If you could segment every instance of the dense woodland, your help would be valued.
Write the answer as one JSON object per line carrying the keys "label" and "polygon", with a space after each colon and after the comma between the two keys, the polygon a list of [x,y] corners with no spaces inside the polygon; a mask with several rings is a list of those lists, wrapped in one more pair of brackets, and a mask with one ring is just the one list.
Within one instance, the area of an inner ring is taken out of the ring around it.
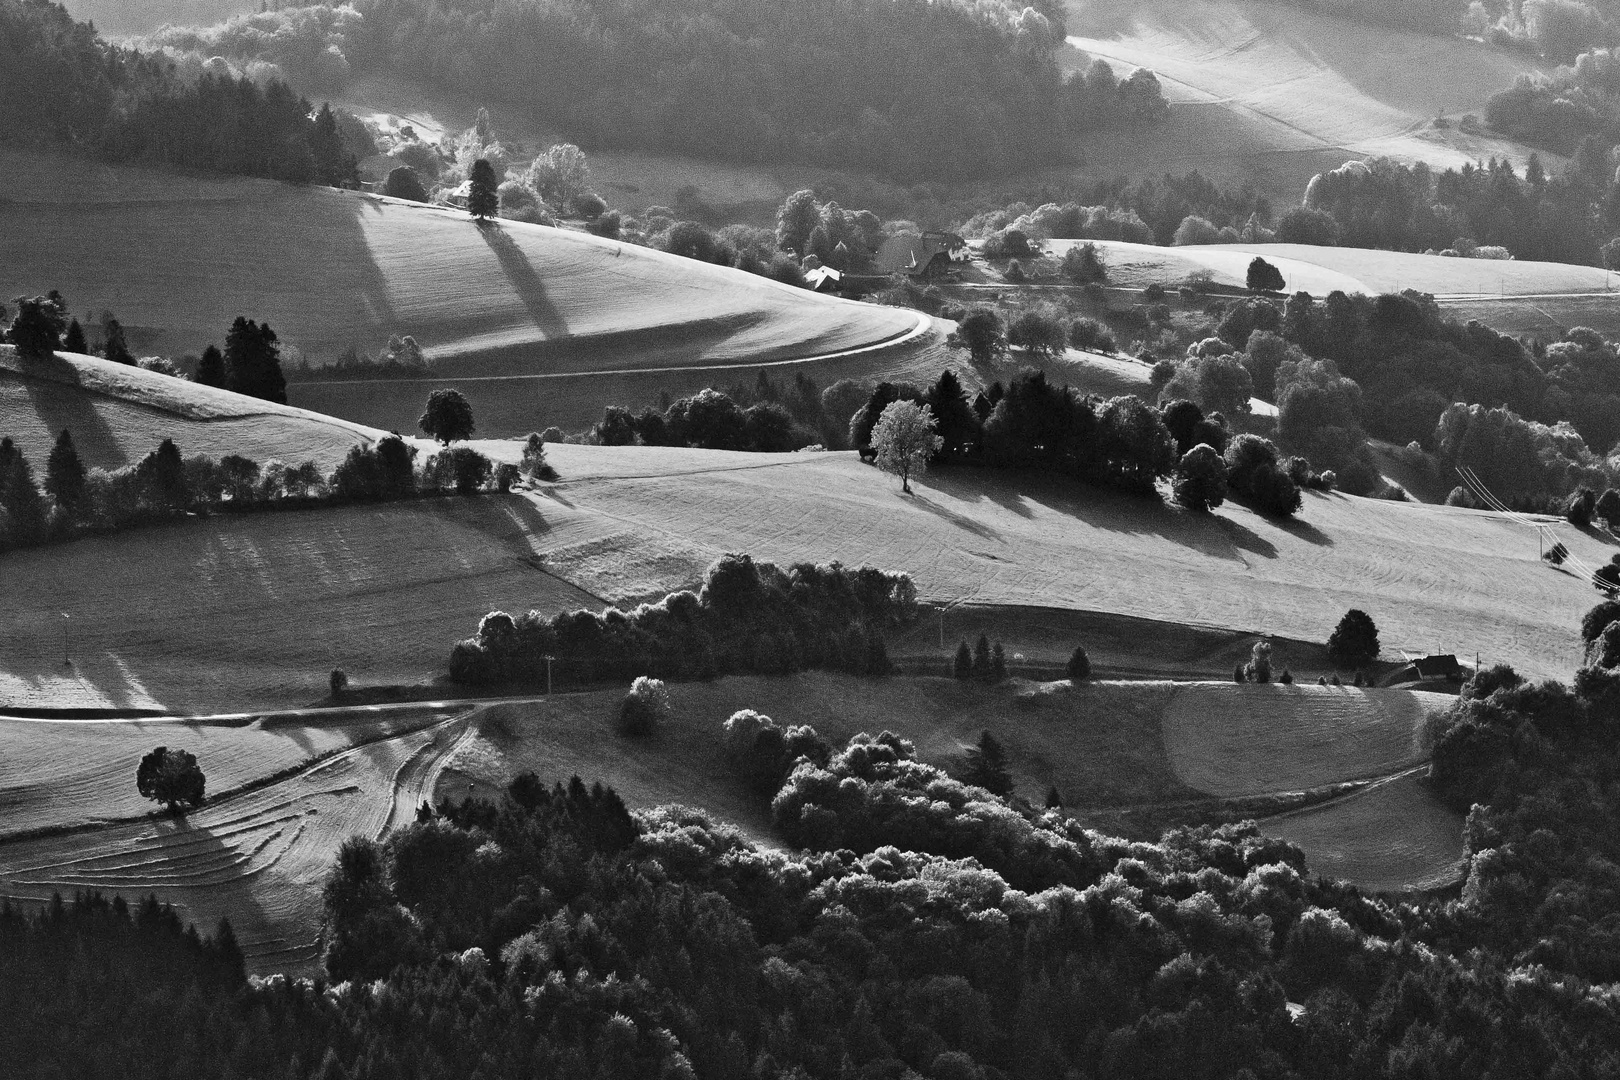
{"label": "dense woodland", "polygon": [[1460,893],[1385,900],[1311,876],[1299,851],[1243,825],[1170,831],[1157,843],[1121,841],[947,775],[888,732],[834,749],[807,727],[787,730],[752,712],[722,719],[731,765],[771,803],[776,830],[796,847],[767,853],[695,810],[628,812],[611,790],[516,776],[501,803],[442,804],[379,844],[358,837],[345,844],[326,885],[328,982],[244,978],[229,927],[201,940],[160,909],[87,898],[27,917],[7,907],[0,918],[8,978],[0,983],[0,1053],[18,1077],[143,1076],[494,1078],[562,1074],[608,1077],[1239,1078],[1556,1078],[1608,1076],[1620,1068],[1616,865],[1620,852],[1620,604],[1605,603],[1584,620],[1591,654],[1572,685],[1527,683],[1503,667],[1479,674],[1432,728],[1437,790],[1468,811],[1466,879]]}
{"label": "dense woodland", "polygon": [[210,170],[291,181],[353,186],[356,181],[355,156],[345,144],[330,108],[316,109],[279,80],[268,80],[263,86],[226,72],[202,71],[183,78],[167,57],[110,45],[49,0],[0,0],[0,112],[7,120],[0,128],[0,141],[36,148],[66,149],[112,161]]}
{"label": "dense woodland", "polygon": [[163,33],[152,42],[180,50],[279,65],[316,85],[341,81],[348,73],[384,69],[418,81],[538,109],[588,147],[670,151],[729,160],[808,163],[909,177],[957,177],[1009,170],[1062,157],[1061,132],[1108,126],[1144,127],[1162,118],[1166,105],[1151,73],[1120,82],[1104,69],[1064,82],[1054,56],[1063,36],[1061,4],[1039,0],[1032,6],[996,0],[844,0],[831,6],[778,0],[356,0],[352,16],[332,7],[261,13],[209,31]]}

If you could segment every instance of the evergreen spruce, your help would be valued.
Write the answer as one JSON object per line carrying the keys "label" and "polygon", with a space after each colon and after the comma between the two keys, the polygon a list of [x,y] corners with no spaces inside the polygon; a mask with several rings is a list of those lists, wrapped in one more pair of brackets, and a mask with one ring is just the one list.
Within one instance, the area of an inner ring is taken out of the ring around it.
{"label": "evergreen spruce", "polygon": [[85,483],[86,471],[73,443],[69,430],[64,427],[48,458],[45,484],[45,488],[62,510],[72,516],[76,516],[82,508],[85,496]]}
{"label": "evergreen spruce", "polygon": [[974,648],[971,671],[974,677],[982,679],[988,678],[991,664],[991,656],[990,643],[987,635],[982,633]]}
{"label": "evergreen spruce", "polygon": [[278,338],[267,323],[262,325],[238,315],[227,335],[224,353],[225,381],[226,388],[242,394],[282,404],[286,403],[286,382],[280,367]]}
{"label": "evergreen spruce", "polygon": [[194,381],[201,385],[223,388],[226,384],[226,371],[224,357],[217,346],[211,344],[203,350],[196,371]]}
{"label": "evergreen spruce", "polygon": [[78,354],[89,354],[89,348],[87,340],[81,325],[75,318],[70,322],[67,330],[62,340],[62,349],[66,352]]}
{"label": "evergreen spruce", "polygon": [[989,675],[989,681],[993,683],[999,683],[1005,680],[1008,675],[1004,650],[1002,645],[999,641],[994,644],[991,655]]}
{"label": "evergreen spruce", "polygon": [[480,158],[474,164],[470,174],[471,185],[468,200],[468,212],[481,223],[496,216],[499,206],[496,180],[493,168],[487,160]]}
{"label": "evergreen spruce", "polygon": [[961,681],[970,678],[973,673],[973,652],[964,639],[959,645],[955,653],[953,664],[953,676]]}
{"label": "evergreen spruce", "polygon": [[976,746],[967,751],[967,764],[961,776],[963,782],[981,787],[995,795],[1005,796],[1011,793],[1013,785],[1004,748],[988,730],[983,730]]}
{"label": "evergreen spruce", "polygon": [[120,322],[114,318],[108,318],[104,325],[104,342],[102,348],[103,357],[112,362],[133,366],[137,362],[128,347],[124,330]]}

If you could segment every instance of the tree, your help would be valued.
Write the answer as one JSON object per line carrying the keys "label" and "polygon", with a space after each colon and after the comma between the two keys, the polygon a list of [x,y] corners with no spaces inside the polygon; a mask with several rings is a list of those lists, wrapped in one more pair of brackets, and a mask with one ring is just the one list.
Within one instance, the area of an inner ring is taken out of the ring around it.
{"label": "tree", "polygon": [[900,476],[904,493],[910,493],[909,476],[925,474],[929,459],[941,448],[942,440],[935,432],[935,420],[928,408],[911,401],[896,401],[886,407],[872,430],[872,446],[877,452],[877,463],[884,471]]}
{"label": "tree", "polygon": [[1076,646],[1069,659],[1066,666],[1066,675],[1071,683],[1078,683],[1089,679],[1091,675],[1091,665],[1088,654],[1083,646]]}
{"label": "tree", "polygon": [[980,787],[994,795],[1005,796],[1011,793],[1013,785],[1004,748],[988,730],[983,730],[975,747],[969,749],[966,754],[966,764],[960,776],[962,782]]}
{"label": "tree", "polygon": [[527,184],[549,203],[562,207],[589,188],[591,177],[587,156],[576,144],[555,144],[539,155],[530,166],[526,178]]}
{"label": "tree", "polygon": [[1271,659],[1272,647],[1269,643],[1262,641],[1256,643],[1253,647],[1250,660],[1244,671],[1249,681],[1262,684],[1271,682]]}
{"label": "tree", "polygon": [[47,519],[44,501],[35,482],[31,466],[23,452],[16,448],[10,436],[0,438],[0,548],[8,541],[24,545],[38,542],[44,538]]}
{"label": "tree", "polygon": [[72,319],[63,338],[61,347],[65,352],[77,354],[89,354],[89,348],[87,340],[81,325],[77,320]]}
{"label": "tree", "polygon": [[528,437],[522,453],[519,469],[521,474],[531,480],[554,479],[556,475],[555,471],[546,461],[543,437],[538,433],[531,433]]}
{"label": "tree", "polygon": [[972,676],[981,679],[987,678],[990,668],[991,646],[986,634],[982,633],[974,648],[971,669]]}
{"label": "tree", "polygon": [[1075,284],[1082,285],[1106,280],[1107,274],[1106,265],[1095,243],[1088,242],[1068,249],[1060,263],[1060,271]]}
{"label": "tree", "polygon": [[991,364],[1006,352],[1007,340],[1004,325],[1000,317],[994,310],[982,307],[973,310],[959,321],[956,330],[949,336],[947,343],[950,347],[967,349],[974,364]]}
{"label": "tree", "polygon": [[190,496],[183,461],[177,446],[171,439],[164,439],[157,449],[148,454],[136,467],[135,475],[140,484],[143,499],[151,510],[176,512],[184,510],[189,504]]}
{"label": "tree", "polygon": [[10,341],[22,356],[36,359],[48,356],[60,347],[60,337],[66,325],[65,307],[54,293],[48,296],[18,297],[14,301],[18,306],[18,312],[9,330]]}
{"label": "tree", "polygon": [[1221,505],[1225,498],[1227,486],[1225,463],[1213,447],[1206,444],[1198,444],[1181,458],[1174,477],[1173,490],[1175,500],[1181,505],[1196,512],[1205,512]]}
{"label": "tree", "polygon": [[973,661],[972,650],[964,639],[959,644],[953,659],[953,675],[956,679],[963,680],[970,678],[973,672]]}
{"label": "tree", "polygon": [[671,705],[666,686],[662,680],[642,676],[637,678],[621,703],[618,719],[618,729],[621,734],[633,737],[644,737],[652,735],[659,724],[668,718],[671,712]]}
{"label": "tree", "polygon": [[1068,333],[1062,321],[1053,313],[1037,310],[1026,310],[1013,321],[1007,332],[1007,344],[1025,349],[1034,356],[1053,358],[1061,357],[1068,343]]}
{"label": "tree", "polygon": [[812,189],[803,189],[790,195],[777,212],[776,241],[779,249],[802,257],[810,253],[809,240],[811,232],[821,224],[821,208]]}
{"label": "tree", "polygon": [[334,668],[329,675],[329,690],[332,698],[338,699],[349,686],[349,676],[340,668]]}
{"label": "tree", "polygon": [[1247,267],[1246,286],[1252,292],[1280,292],[1286,288],[1286,281],[1278,268],[1257,255]]}
{"label": "tree", "polygon": [[128,348],[124,330],[120,322],[114,318],[108,318],[104,325],[104,341],[101,355],[109,361],[132,366],[137,362]]}
{"label": "tree", "polygon": [[468,199],[468,211],[478,222],[482,223],[496,216],[499,210],[498,183],[492,166],[486,158],[479,158],[472,166],[470,177],[471,184]]}
{"label": "tree", "polygon": [[1565,516],[1567,521],[1578,528],[1584,529],[1590,526],[1596,509],[1597,495],[1591,488],[1582,486],[1571,495],[1566,505]]}
{"label": "tree", "polygon": [[205,777],[194,755],[186,751],[159,746],[141,759],[137,772],[137,789],[143,797],[162,803],[173,813],[181,813],[181,807],[197,807],[203,803],[205,795]]}
{"label": "tree", "polygon": [[217,346],[210,344],[204,350],[199,360],[194,379],[200,385],[223,388],[226,384],[226,371],[224,358]]}
{"label": "tree", "polygon": [[1349,609],[1341,619],[1328,639],[1327,646],[1329,659],[1340,669],[1360,669],[1374,662],[1379,655],[1380,645],[1377,627],[1369,615],[1359,609]]}
{"label": "tree", "polygon": [[1620,527],[1620,491],[1610,488],[1605,490],[1598,500],[1595,506],[1595,514],[1609,525],[1611,529]]}
{"label": "tree", "polygon": [[451,441],[470,439],[475,430],[473,414],[470,404],[460,392],[452,388],[442,388],[431,392],[424,412],[419,419],[419,427],[424,433],[448,447]]}
{"label": "tree", "polygon": [[77,516],[84,503],[86,471],[73,443],[69,430],[64,427],[50,453],[47,463],[45,490],[53,497],[60,508],[71,516]]}
{"label": "tree", "polygon": [[286,404],[286,382],[280,366],[278,338],[267,323],[262,325],[238,315],[227,334],[224,355],[226,387],[238,393],[282,404]]}
{"label": "tree", "polygon": [[383,193],[390,197],[424,203],[428,202],[429,196],[416,170],[408,165],[400,165],[390,171],[386,179]]}
{"label": "tree", "polygon": [[1002,643],[998,641],[992,646],[988,679],[992,683],[999,683],[1005,681],[1008,675],[1005,652]]}

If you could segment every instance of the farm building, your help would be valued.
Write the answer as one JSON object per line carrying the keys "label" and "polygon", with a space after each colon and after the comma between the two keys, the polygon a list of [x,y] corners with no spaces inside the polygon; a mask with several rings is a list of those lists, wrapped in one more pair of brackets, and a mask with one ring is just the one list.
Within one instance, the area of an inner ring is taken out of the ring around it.
{"label": "farm building", "polygon": [[837,269],[825,266],[817,266],[805,271],[804,277],[808,287],[814,291],[823,292],[832,292],[837,290],[844,275]]}
{"label": "farm building", "polygon": [[969,261],[970,253],[966,240],[958,234],[940,231],[928,231],[921,234],[903,234],[890,238],[880,247],[873,260],[876,271],[881,274],[903,273],[917,279],[936,280],[944,276],[954,263],[963,263]]}

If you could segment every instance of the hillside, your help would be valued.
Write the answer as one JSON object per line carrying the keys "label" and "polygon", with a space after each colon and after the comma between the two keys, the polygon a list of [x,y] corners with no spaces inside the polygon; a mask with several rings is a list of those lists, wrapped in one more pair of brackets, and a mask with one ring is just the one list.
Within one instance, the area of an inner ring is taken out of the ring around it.
{"label": "hillside", "polygon": [[223,21],[235,15],[258,10],[260,6],[251,0],[65,0],[63,5],[76,20],[93,22],[99,32],[113,36],[149,33],[165,25],[206,25]]}
{"label": "hillside", "polygon": [[[373,354],[392,335],[414,335],[436,370],[430,385],[459,384],[473,402],[486,434],[512,434],[600,415],[605,379],[649,378],[632,400],[656,397],[655,386],[702,387],[721,369],[824,357],[853,371],[909,362],[917,349],[938,345],[939,332],[918,314],[822,296],[752,275],[568,230],[506,222],[479,229],[465,213],[362,194],[249,179],[176,177],[151,170],[112,168],[8,151],[0,154],[0,179],[10,194],[0,205],[0,295],[62,291],[76,315],[111,307],[125,324],[135,351],[180,355],[220,341],[237,314],[269,322],[283,341],[285,361],[329,362],[349,346]],[[290,401],[384,428],[412,428],[429,385],[294,385]],[[892,355],[848,354],[882,345],[896,345]]]}
{"label": "hillside", "polygon": [[276,458],[294,464],[315,460],[325,474],[331,471],[354,445],[380,438],[384,432],[301,409],[284,406],[94,357],[63,353],[44,360],[25,360],[11,346],[0,346],[0,435],[12,437],[37,470],[42,469],[54,439],[67,428],[83,461],[89,466],[113,469],[139,461],[165,438],[172,438],[184,454],[242,455],[263,463]]}
{"label": "hillside", "polygon": [[1123,7],[1091,0],[1069,0],[1069,43],[1086,55],[1104,59],[1121,72],[1144,65],[1156,72],[1171,103],[1171,121],[1150,139],[1120,137],[1097,141],[1087,156],[1099,173],[1145,175],[1196,169],[1215,179],[1252,181],[1263,191],[1300,197],[1310,176],[1352,158],[1384,155],[1448,168],[1492,156],[1508,156],[1521,165],[1528,152],[1508,142],[1430,126],[1434,117],[1482,113],[1489,96],[1536,66],[1530,58],[1463,40],[1365,24],[1312,11],[1302,5],[1246,0],[1199,0],[1193,3],[1148,0]]}
{"label": "hillside", "polygon": [[[536,494],[206,519],[6,556],[9,604],[0,613],[0,637],[21,643],[0,657],[0,705],[202,709],[300,706],[324,696],[327,671],[341,665],[361,684],[429,679],[443,672],[449,647],[491,609],[557,611],[639,601],[696,584],[717,554],[737,550],[780,563],[833,560],[908,571],[925,601],[952,606],[951,634],[972,633],[974,607],[1082,610],[1320,643],[1349,607],[1368,609],[1380,627],[1386,655],[1447,651],[1513,665],[1529,676],[1563,676],[1580,653],[1576,626],[1596,595],[1583,580],[1542,564],[1534,531],[1499,516],[1467,510],[1308,493],[1301,520],[1278,524],[1230,503],[1208,517],[1075,484],[976,469],[941,470],[921,479],[912,498],[853,454],[752,455],[714,451],[556,446],[547,451],[564,480]],[[998,631],[1009,652],[1060,663],[1066,648],[1038,623],[1013,620]],[[1591,565],[1607,562],[1614,544],[1554,524],[1575,555]],[[1294,675],[1314,681],[1322,661],[1303,653]],[[516,460],[517,442],[476,443],[495,456]],[[64,610],[74,668],[60,665]]]}

